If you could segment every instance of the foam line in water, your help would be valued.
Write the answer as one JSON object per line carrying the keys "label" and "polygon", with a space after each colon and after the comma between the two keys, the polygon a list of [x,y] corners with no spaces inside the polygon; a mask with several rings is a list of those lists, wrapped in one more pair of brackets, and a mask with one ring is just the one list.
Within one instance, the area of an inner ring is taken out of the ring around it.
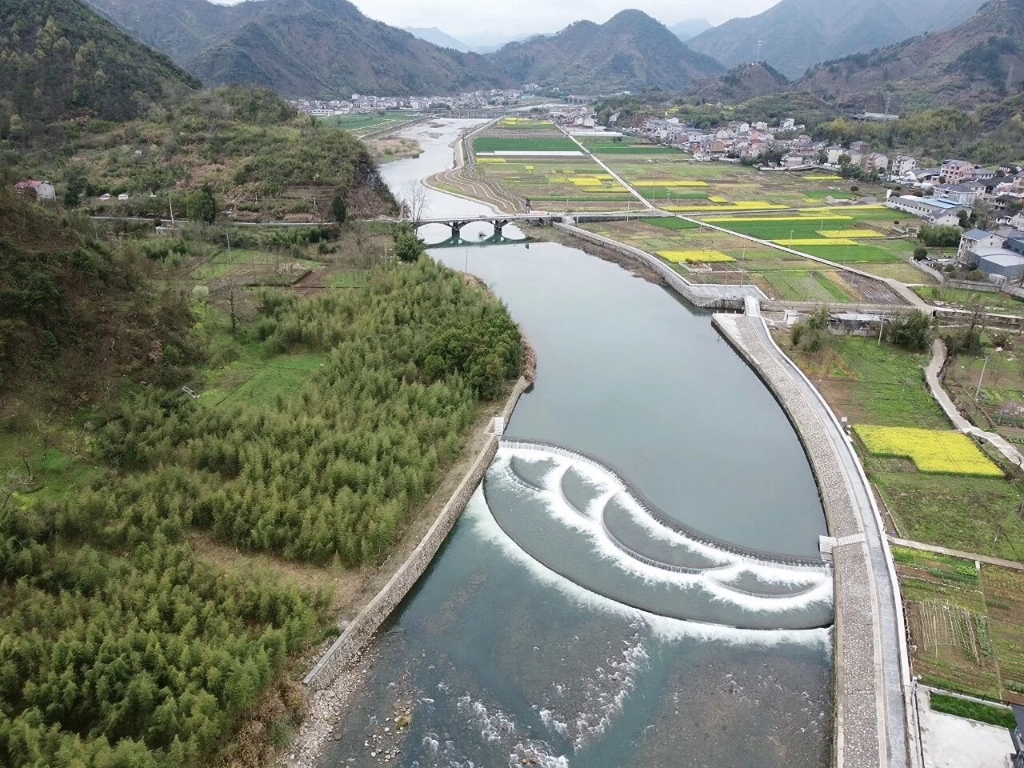
{"label": "foam line in water", "polygon": [[[501,446],[496,458],[510,458],[514,456],[529,461],[555,461],[556,465],[567,464],[594,485],[610,496],[617,496],[617,500],[636,522],[654,538],[683,548],[724,565],[741,562],[753,569],[767,568],[761,576],[766,580],[784,581],[784,574],[790,572],[796,576],[792,583],[805,583],[804,576],[809,572],[827,571],[828,567],[823,563],[819,566],[799,566],[752,557],[745,557],[692,538],[667,526],[656,519],[636,501],[627,487],[611,472],[592,459],[581,456],[571,459],[558,453],[540,448],[515,447]],[[598,507],[595,500],[587,511],[589,516],[599,519],[605,504]]]}
{"label": "foam line in water", "polygon": [[[787,595],[760,595],[741,590],[722,582],[707,578],[713,570],[696,573],[685,573],[657,567],[632,557],[613,542],[603,524],[590,513],[584,519],[566,501],[556,484],[562,473],[557,464],[544,475],[545,490],[540,490],[520,483],[510,464],[510,456],[502,455],[496,458],[491,470],[516,485],[518,492],[539,496],[553,518],[567,528],[582,534],[588,538],[595,554],[619,570],[648,584],[670,585],[679,589],[702,589],[713,599],[755,612],[764,613],[779,613],[803,608],[815,603],[832,602],[832,583],[825,569],[814,572],[803,568],[801,575],[808,588],[798,593]],[[593,503],[592,508],[604,503],[615,491],[609,490]],[[753,566],[758,571],[771,572],[775,565],[766,563],[761,566]],[[728,555],[720,552],[723,559]]]}
{"label": "foam line in water", "polygon": [[628,621],[641,620],[650,630],[655,638],[664,642],[677,642],[685,639],[734,645],[769,647],[781,645],[797,645],[831,652],[831,628],[796,630],[750,630],[687,621],[665,617],[629,607],[590,591],[569,580],[535,560],[505,533],[491,514],[481,488],[478,488],[467,506],[464,518],[478,537],[492,545],[511,561],[517,563],[536,581],[557,591],[574,604],[592,611],[618,616]]}

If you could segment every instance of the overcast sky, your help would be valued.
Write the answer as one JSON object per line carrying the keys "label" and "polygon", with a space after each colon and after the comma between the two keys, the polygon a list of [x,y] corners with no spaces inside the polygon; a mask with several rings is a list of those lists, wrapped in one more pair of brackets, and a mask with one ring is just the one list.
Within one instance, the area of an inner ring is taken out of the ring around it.
{"label": "overcast sky", "polygon": [[[506,40],[538,33],[552,33],[583,17],[601,24],[623,9],[638,8],[669,25],[689,19],[704,18],[716,25],[733,17],[754,15],[776,4],[779,0],[588,0],[584,2],[577,0],[352,0],[365,15],[398,27],[435,27],[469,44],[482,44],[494,40]],[[234,0],[213,0],[228,4]]]}

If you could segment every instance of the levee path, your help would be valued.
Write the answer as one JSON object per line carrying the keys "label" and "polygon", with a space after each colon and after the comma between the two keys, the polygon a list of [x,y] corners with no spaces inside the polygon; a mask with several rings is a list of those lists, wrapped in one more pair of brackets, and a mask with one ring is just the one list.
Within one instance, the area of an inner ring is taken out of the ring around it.
{"label": "levee path", "polygon": [[775,343],[753,300],[748,302],[748,315],[714,314],[713,324],[770,388],[790,418],[803,443],[817,481],[828,524],[835,573],[836,617],[834,648],[835,712],[834,764],[843,768],[905,768],[916,765],[918,750],[909,740],[916,739],[916,723],[907,723],[914,711],[909,705],[910,677],[905,629],[898,584],[884,528],[863,469],[837,419],[812,384]]}
{"label": "levee path", "polygon": [[963,417],[948,394],[942,386],[940,376],[947,360],[947,352],[944,342],[937,338],[933,343],[931,360],[925,371],[926,380],[931,394],[957,429],[962,433],[974,436],[991,444],[1010,462],[1024,469],[1024,456],[1011,444],[1000,435],[984,431]]}

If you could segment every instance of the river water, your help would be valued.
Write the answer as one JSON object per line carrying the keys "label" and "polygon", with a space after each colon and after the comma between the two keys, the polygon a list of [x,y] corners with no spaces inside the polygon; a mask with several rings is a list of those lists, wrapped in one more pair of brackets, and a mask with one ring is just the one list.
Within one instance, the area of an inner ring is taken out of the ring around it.
{"label": "river water", "polygon": [[[710,317],[613,264],[557,244],[538,243],[431,250],[432,257],[480,276],[508,306],[538,353],[536,386],[522,398],[505,434],[521,442],[502,449],[439,557],[390,621],[370,656],[365,690],[346,714],[321,765],[475,766],[584,766],[595,768],[785,765],[794,768],[825,766],[829,761],[832,593],[830,572],[813,562],[826,524],[807,460],[786,417],[760,381],[711,328]],[[451,143],[467,122],[448,121],[407,131],[425,147],[421,157],[384,166],[384,176],[398,196],[408,196],[411,183],[452,166]],[[428,216],[489,214],[485,206],[428,190]],[[429,243],[448,239],[445,227],[423,230]],[[462,231],[467,240],[491,234],[488,224]]]}

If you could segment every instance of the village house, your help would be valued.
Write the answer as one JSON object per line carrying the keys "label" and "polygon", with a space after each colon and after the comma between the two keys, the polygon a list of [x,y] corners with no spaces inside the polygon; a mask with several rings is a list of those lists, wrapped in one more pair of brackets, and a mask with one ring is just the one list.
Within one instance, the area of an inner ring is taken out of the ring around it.
{"label": "village house", "polygon": [[975,203],[983,190],[980,190],[973,185],[961,184],[956,185],[944,185],[936,187],[934,191],[934,195],[935,199],[961,206],[972,207]]}
{"label": "village house", "polygon": [[973,265],[977,263],[976,251],[980,248],[989,249],[1002,247],[1003,239],[992,233],[977,229],[972,229],[963,234],[958,250],[957,259],[961,263]]}
{"label": "village house", "polygon": [[894,176],[903,177],[912,171],[916,169],[917,165],[916,159],[907,155],[898,155],[892,161],[890,165],[890,173]]}
{"label": "village house", "polygon": [[42,202],[55,201],[56,197],[55,188],[49,181],[35,180],[28,180],[19,182],[15,186],[15,190],[20,193],[33,195],[37,200]]}
{"label": "village house", "polygon": [[956,185],[968,180],[972,180],[975,168],[974,164],[967,161],[952,159],[944,162],[940,170],[940,176],[944,179],[946,184]]}
{"label": "village house", "polygon": [[911,195],[891,196],[886,204],[890,208],[912,214],[924,219],[932,224],[940,226],[956,226],[959,222],[959,218],[961,211],[970,215],[971,209],[945,201],[929,198],[918,197]]}
{"label": "village house", "polygon": [[879,153],[870,153],[864,157],[863,164],[864,171],[868,173],[883,173],[887,172],[889,165],[889,159],[886,155]]}

